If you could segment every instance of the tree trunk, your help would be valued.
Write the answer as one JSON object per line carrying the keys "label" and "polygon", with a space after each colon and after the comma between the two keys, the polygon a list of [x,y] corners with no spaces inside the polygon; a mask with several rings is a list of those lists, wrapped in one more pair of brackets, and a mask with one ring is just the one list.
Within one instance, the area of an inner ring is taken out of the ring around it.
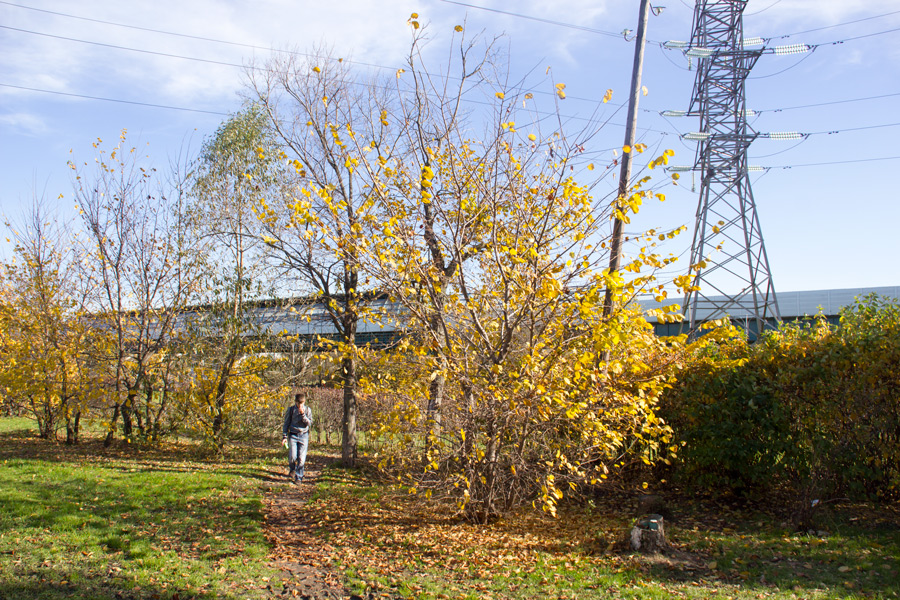
{"label": "tree trunk", "polygon": [[355,356],[345,356],[342,360],[342,371],[344,388],[343,401],[342,446],[342,462],[345,467],[355,467],[357,456],[357,391],[356,360]]}
{"label": "tree trunk", "polygon": [[442,432],[442,405],[445,386],[445,378],[442,374],[438,374],[431,382],[429,388],[429,395],[427,411],[427,416],[428,438],[426,448],[427,452],[430,454],[435,450]]}
{"label": "tree trunk", "polygon": [[220,454],[224,451],[225,443],[224,439],[225,421],[226,397],[232,371],[235,364],[240,353],[240,343],[233,345],[223,363],[219,374],[215,392],[214,407],[215,414],[212,426],[212,436],[214,444]]}
{"label": "tree trunk", "polygon": [[475,405],[475,398],[474,393],[469,385],[464,384],[463,391],[464,397],[464,401],[467,412],[465,419],[464,455],[467,461],[470,459],[474,447],[475,433],[474,417]]}
{"label": "tree trunk", "polygon": [[125,442],[131,444],[133,432],[132,413],[136,393],[133,389],[129,389],[127,395],[126,402],[121,405],[121,413],[123,424],[123,435]]}
{"label": "tree trunk", "polygon": [[80,418],[80,413],[76,413],[74,419],[67,414],[66,417],[66,445],[73,445],[77,443],[78,431],[78,421]]}
{"label": "tree trunk", "polygon": [[111,446],[114,439],[117,423],[120,413],[121,405],[117,402],[114,406],[114,410],[112,418],[108,426],[107,434],[104,441],[104,447],[108,448]]}

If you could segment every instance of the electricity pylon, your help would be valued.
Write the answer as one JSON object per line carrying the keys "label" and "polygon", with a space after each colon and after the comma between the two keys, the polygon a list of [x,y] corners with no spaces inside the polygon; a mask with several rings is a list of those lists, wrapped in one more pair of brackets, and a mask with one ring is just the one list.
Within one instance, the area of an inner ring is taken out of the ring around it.
{"label": "electricity pylon", "polygon": [[742,14],[748,0],[698,0],[695,7],[691,43],[685,54],[699,59],[691,103],[687,114],[700,117],[699,133],[685,134],[685,138],[700,141],[693,169],[700,174],[700,191],[690,262],[695,271],[692,290],[686,293],[684,304],[685,322],[693,333],[701,322],[726,317],[754,322],[760,334],[772,318],[780,320],[775,292],[748,174],[747,149],[758,134],[746,122],[745,80],[761,53],[762,49],[747,49],[744,44]]}

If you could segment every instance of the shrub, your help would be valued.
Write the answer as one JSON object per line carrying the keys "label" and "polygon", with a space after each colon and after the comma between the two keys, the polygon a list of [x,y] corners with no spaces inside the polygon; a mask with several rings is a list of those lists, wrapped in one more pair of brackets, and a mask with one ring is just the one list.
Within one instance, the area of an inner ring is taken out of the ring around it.
{"label": "shrub", "polygon": [[680,454],[680,472],[696,484],[707,487],[723,487],[740,493],[768,489],[785,482],[804,494],[845,494],[883,497],[896,495],[900,480],[900,307],[897,302],[872,295],[842,310],[839,326],[830,326],[821,318],[785,325],[750,346],[735,328],[724,327],[694,343],[677,384],[664,396],[663,413],[685,445]]}

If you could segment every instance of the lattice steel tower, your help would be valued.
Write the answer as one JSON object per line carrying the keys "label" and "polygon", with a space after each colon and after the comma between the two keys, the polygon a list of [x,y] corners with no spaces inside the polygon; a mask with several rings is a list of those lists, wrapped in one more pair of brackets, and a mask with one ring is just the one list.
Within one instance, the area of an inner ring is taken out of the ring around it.
{"label": "lattice steel tower", "polygon": [[691,104],[687,114],[700,117],[699,133],[684,136],[699,141],[694,169],[700,176],[700,191],[691,256],[691,265],[701,265],[695,274],[694,285],[702,289],[686,293],[684,305],[685,322],[693,333],[700,322],[729,316],[733,319],[755,322],[757,332],[761,332],[771,318],[780,319],[775,293],[748,174],[747,149],[758,134],[746,122],[745,80],[763,50],[746,49],[743,37],[742,14],[748,0],[698,0],[695,9],[691,42],[685,54],[699,59]]}

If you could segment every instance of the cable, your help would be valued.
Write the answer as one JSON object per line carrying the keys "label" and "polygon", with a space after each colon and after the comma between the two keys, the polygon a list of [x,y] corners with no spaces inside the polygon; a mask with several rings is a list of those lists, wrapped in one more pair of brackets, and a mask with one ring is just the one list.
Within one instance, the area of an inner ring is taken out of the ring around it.
{"label": "cable", "polygon": [[[896,156],[878,157],[837,161],[810,163],[787,165],[781,165],[762,167],[758,167],[765,171],[777,169],[787,170],[788,169],[818,166],[825,166],[847,164],[866,162],[872,162],[894,160],[900,160],[900,155]],[[696,171],[696,169],[691,170]]]}
{"label": "cable", "polygon": [[748,159],[756,160],[762,158],[767,158],[788,152],[796,148],[808,140],[808,136],[805,136],[795,144],[789,147],[776,152],[770,154],[751,157],[748,156]]}
{"label": "cable", "polygon": [[[110,44],[79,39],[28,30],[2,25],[0,25],[0,29],[5,29],[40,36],[98,46],[102,47],[167,57],[194,61],[232,67],[244,68],[244,65],[209,59],[204,59],[193,57],[127,47]],[[249,66],[247,68],[255,69],[255,67]]]}
{"label": "cable", "polygon": [[900,126],[900,122],[896,123],[893,123],[874,125],[850,128],[846,128],[839,130],[834,130],[805,133],[805,136],[826,134],[829,135],[853,131],[884,128]]}
{"label": "cable", "polygon": [[756,77],[748,76],[747,79],[757,80],[777,76],[798,66],[803,62],[812,56],[816,46],[811,46],[809,52],[798,61],[792,65],[780,71],[770,74]]}
{"label": "cable", "polygon": [[[97,46],[146,54],[225,66],[262,71],[266,68],[215,60],[128,47],[62,36],[7,26],[0,24],[0,28],[28,34]],[[588,102],[598,104],[602,103],[598,99],[568,95],[567,99]],[[355,64],[396,71],[396,68],[372,63],[355,62]],[[531,93],[549,96],[556,96],[555,92],[540,90],[535,90]],[[304,56],[312,56],[304,53],[292,53]],[[525,88],[510,88],[521,92]],[[612,106],[624,106],[623,103]],[[455,76],[450,79],[459,80]]]}
{"label": "cable", "polygon": [[[315,57],[309,53],[265,47],[243,43],[144,27],[86,17],[31,7],[0,0],[0,4],[64,17],[118,27],[160,34],[241,47],[270,52],[275,52],[306,57]],[[216,62],[187,56],[162,53],[119,46],[107,45],[107,47],[203,62]],[[104,45],[101,43],[58,36],[27,30],[4,27],[21,32],[90,44]],[[392,71],[396,71],[396,67],[347,59],[342,59],[349,63]],[[602,31],[547,20],[546,22],[574,28],[578,28],[597,33]],[[592,99],[569,95],[568,99],[592,102],[598,102]],[[223,62],[217,64],[242,67],[244,66]],[[526,18],[534,18],[524,15],[517,15],[513,13],[505,13]],[[534,93],[554,94],[554,92],[542,92],[538,91]],[[488,10],[495,10],[482,7],[473,7]],[[458,2],[450,2],[467,6]],[[620,37],[621,33],[613,35]]]}
{"label": "cable", "polygon": [[72,97],[135,105],[157,108],[209,114],[224,116],[230,116],[227,113],[182,107],[163,105],[141,102],[93,96],[42,89],[0,83],[0,86],[10,88]]}
{"label": "cable", "polygon": [[663,44],[658,44],[663,56],[674,66],[679,69],[687,71],[691,70],[690,68],[680,65],[674,61],[670,58],[668,56],[666,52],[667,48],[665,48]]}
{"label": "cable", "polygon": [[[845,128],[837,130],[828,130],[812,132],[798,132],[797,135],[807,138],[816,135],[831,135],[855,131],[886,128],[900,126],[900,122]],[[793,139],[791,138],[784,138],[772,133],[757,133],[759,139]],[[675,133],[683,138],[684,133],[679,132],[673,125],[672,127]],[[665,117],[663,117],[668,122],[670,121]],[[649,129],[647,131],[654,131]]]}
{"label": "cable", "polygon": [[882,157],[859,159],[840,161],[815,163],[811,163],[792,165],[788,165],[765,167],[767,169],[789,169],[802,167],[819,166],[846,164],[865,162],[870,162],[892,160],[896,160],[900,159],[900,156],[891,156],[887,157]]}
{"label": "cable", "polygon": [[[247,48],[269,52],[274,52],[306,57],[315,56],[304,52],[259,46],[250,44],[200,36],[150,28],[87,17],[21,5],[0,0],[0,4],[54,15],[68,18],[124,28],[196,40]],[[342,59],[349,63],[394,71],[395,67],[357,61],[350,59]]]}
{"label": "cable", "polygon": [[837,45],[842,44],[846,42],[885,34],[900,31],[900,27],[891,29],[847,38],[845,38],[840,40],[812,45],[811,44],[811,48],[820,47],[818,46]]}
{"label": "cable", "polygon": [[786,34],[779,36],[775,36],[769,39],[782,39],[797,35],[809,33],[842,26],[853,24],[861,22],[885,17],[897,14],[900,14],[900,10],[886,13],[837,24],[810,29]]}
{"label": "cable", "polygon": [[[826,46],[840,45],[847,42],[886,34],[900,31],[900,27],[890,29],[841,39],[829,42],[825,42],[816,44],[807,44],[810,55],[815,49]],[[765,46],[759,52],[763,54],[774,54],[777,48]],[[667,50],[678,50],[684,52],[689,48],[683,47],[668,47],[661,43],[661,47]],[[764,38],[767,43],[778,38]],[[771,76],[755,77],[751,77],[748,79],[758,79]],[[783,73],[783,71],[772,75]],[[444,2],[449,0],[440,0]],[[809,56],[807,55],[803,60]]]}
{"label": "cable", "polygon": [[[88,99],[158,108],[217,115],[229,117],[229,113],[190,108],[133,101],[121,99],[94,96],[50,90],[0,83],[0,86],[34,92]],[[595,123],[595,119],[570,115],[564,115],[556,113],[536,110],[535,115],[542,115],[546,118],[560,118],[566,120],[576,120]],[[467,99],[469,103],[493,106],[489,102]],[[668,132],[661,131],[649,128],[642,128],[643,131],[659,133],[668,136]],[[601,126],[609,125],[619,127],[625,127],[624,124],[611,122],[607,120]],[[618,112],[617,110],[610,118]]]}
{"label": "cable", "polygon": [[[755,109],[752,111],[758,115],[771,112],[776,113],[791,110],[817,107],[840,104],[858,102],[900,96],[900,92],[879,95],[824,102],[778,108],[760,109]],[[641,112],[660,114],[660,110],[643,108],[642,107]]]}
{"label": "cable", "polygon": [[775,2],[774,2],[765,8],[759,10],[753,13],[742,15],[744,17],[748,17],[757,15],[762,13],[772,8],[777,5],[782,1],[780,0],[775,0]]}
{"label": "cable", "polygon": [[788,110],[800,109],[816,107],[830,105],[848,103],[863,101],[879,99],[890,97],[900,96],[900,92],[892,93],[874,96],[841,100],[810,104],[786,107],[773,109],[766,109],[756,110],[755,113],[776,112],[780,112]]}
{"label": "cable", "polygon": [[464,7],[491,12],[554,25],[618,38],[624,38],[622,32],[614,32],[601,30],[552,20],[508,11],[470,4],[453,0],[439,0],[439,1]]}

